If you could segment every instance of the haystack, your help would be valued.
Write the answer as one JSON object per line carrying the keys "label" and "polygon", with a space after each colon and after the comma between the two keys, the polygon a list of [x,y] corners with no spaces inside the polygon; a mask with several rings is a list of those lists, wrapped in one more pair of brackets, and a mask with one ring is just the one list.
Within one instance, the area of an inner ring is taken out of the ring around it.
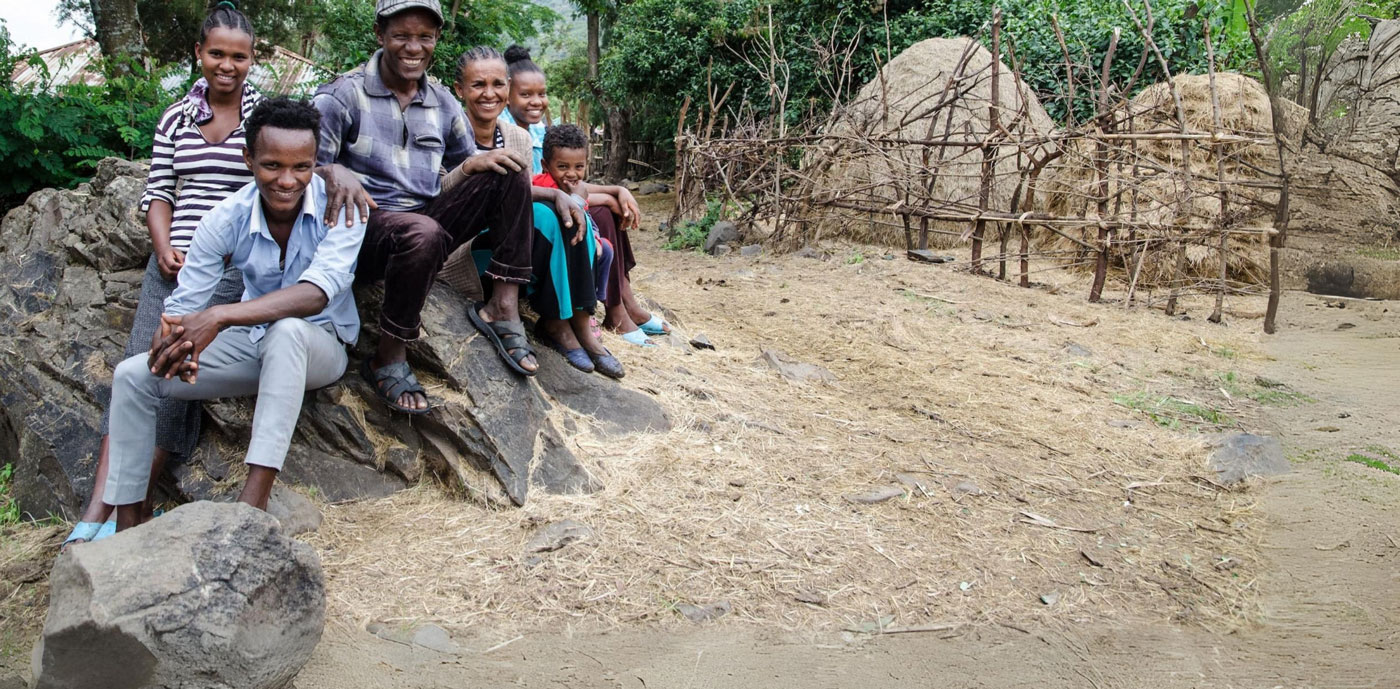
{"label": "haystack", "polygon": [[[1220,223],[1233,231],[1227,247],[1230,280],[1259,285],[1267,280],[1267,235],[1258,231],[1270,228],[1278,191],[1256,183],[1276,184],[1279,167],[1268,94],[1259,82],[1236,73],[1216,74],[1222,133],[1236,137],[1214,147],[1210,141],[1190,141],[1184,154],[1181,140],[1169,138],[1117,142],[1108,173],[1109,213],[1140,224],[1133,235],[1138,241],[1197,236]],[[1061,217],[1097,217],[1098,188],[1093,141],[1077,140],[1067,145],[1065,157],[1045,175],[1037,200],[1037,210]],[[1118,113],[1119,131],[1177,133],[1181,128],[1171,82],[1162,82],[1145,89]],[[1128,272],[1141,263],[1138,285],[1149,288],[1176,281],[1177,243],[1147,242],[1115,248],[1109,265]],[[1209,135],[1215,128],[1209,75],[1183,75],[1174,78],[1188,135]],[[1220,246],[1216,239],[1187,243],[1185,277],[1219,278]],[[1084,247],[1047,231],[1037,235],[1041,249],[1067,256],[1076,267],[1092,269]],[[1306,109],[1284,100],[1287,139],[1295,150],[1306,122]],[[1223,219],[1217,164],[1223,160],[1224,179],[1229,180],[1230,205]],[[1097,240],[1097,227],[1066,231],[1091,244]]]}
{"label": "haystack", "polygon": [[[983,154],[977,147],[925,145],[909,142],[932,141],[981,141],[989,135],[992,98],[992,53],[972,38],[932,38],[915,44],[894,58],[841,109],[825,129],[827,143],[808,154],[804,169],[816,190],[860,207],[887,209],[877,213],[818,210],[820,236],[842,235],[856,240],[903,246],[905,237],[897,205],[911,205],[941,212],[971,214],[978,208]],[[1033,93],[1003,64],[999,64],[997,96],[1000,123],[1012,136],[997,151],[988,208],[1008,211],[1019,179],[1016,141],[1040,141],[1056,127]],[[930,227],[959,234],[969,227],[967,222],[936,221]],[[935,246],[952,244],[956,238],[945,235]]]}

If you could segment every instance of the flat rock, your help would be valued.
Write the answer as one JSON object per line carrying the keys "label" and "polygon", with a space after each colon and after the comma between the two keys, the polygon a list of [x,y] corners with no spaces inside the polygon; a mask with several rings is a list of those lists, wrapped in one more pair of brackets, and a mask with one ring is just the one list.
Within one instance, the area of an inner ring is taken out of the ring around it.
{"label": "flat rock", "polygon": [[641,392],[600,379],[599,375],[584,373],[569,365],[563,356],[552,350],[536,352],[540,367],[535,379],[549,398],[576,412],[592,418],[598,429],[608,436],[642,432],[666,432],[672,428],[671,420],[659,404],[651,397]]}
{"label": "flat rock", "polygon": [[952,491],[957,494],[968,495],[979,495],[983,494],[982,489],[976,484],[970,481],[962,481],[955,485]]}
{"label": "flat rock", "polygon": [[416,628],[411,641],[414,645],[447,654],[457,654],[461,649],[452,639],[448,632],[440,626],[432,624],[426,624]]}
{"label": "flat rock", "polygon": [[278,484],[273,487],[267,506],[267,512],[277,519],[285,535],[292,536],[318,531],[324,517],[320,510],[306,497],[283,485]]}
{"label": "flat rock", "polygon": [[729,244],[721,243],[716,245],[711,249],[707,251],[711,256],[720,257],[728,255],[733,251]]}
{"label": "flat rock", "polygon": [[1212,451],[1208,465],[1216,474],[1215,481],[1224,485],[1233,485],[1251,476],[1266,477],[1284,474],[1292,469],[1284,454],[1280,443],[1276,438],[1245,433],[1218,434],[1207,442]]}
{"label": "flat rock", "polygon": [[691,621],[698,623],[715,620],[732,612],[732,606],[729,601],[724,600],[700,606],[688,603],[679,603],[676,607],[677,611]]}
{"label": "flat rock", "polygon": [[929,250],[923,249],[915,249],[906,251],[906,257],[912,261],[937,264],[954,262],[956,259],[952,256],[938,255]]}
{"label": "flat rock", "polygon": [[242,504],[200,502],[184,505],[149,523],[98,542],[74,546],[57,558],[50,581],[51,599],[44,630],[33,655],[37,689],[66,689],[72,687],[159,687],[171,689],[284,689],[308,661],[322,634],[325,608],[325,587],[319,559],[313,547],[285,536],[273,516]]}
{"label": "flat rock", "polygon": [[545,526],[538,530],[527,543],[525,547],[525,553],[532,554],[556,551],[574,543],[592,538],[594,534],[593,528],[568,518]]}
{"label": "flat rock", "polygon": [[734,245],[740,241],[741,234],[737,225],[730,221],[721,221],[715,223],[709,232],[703,246],[704,252],[713,254],[715,247],[721,244]]}
{"label": "flat rock", "polygon": [[793,253],[796,257],[818,260],[827,260],[827,256],[825,254],[813,247],[809,246],[800,249]]}
{"label": "flat rock", "polygon": [[705,334],[701,333],[696,335],[689,340],[689,344],[696,349],[707,350],[715,350],[716,348]]}
{"label": "flat rock", "polygon": [[793,360],[780,350],[763,350],[757,361],[777,371],[784,378],[795,381],[812,382],[833,382],[837,380],[836,376],[826,369],[816,365]]}
{"label": "flat rock", "polygon": [[663,182],[649,181],[642,182],[636,190],[641,195],[645,195],[665,193],[669,192],[671,189],[670,185]]}
{"label": "flat rock", "polygon": [[1073,358],[1084,359],[1093,357],[1093,352],[1088,348],[1075,342],[1067,342],[1062,350],[1065,354]]}
{"label": "flat rock", "polygon": [[741,256],[748,257],[754,257],[763,254],[763,246],[756,244],[751,245],[746,245],[740,248],[739,252]]}
{"label": "flat rock", "polygon": [[845,499],[851,502],[859,504],[877,504],[895,498],[904,496],[906,492],[904,488],[892,485],[879,487],[865,492],[845,495]]}

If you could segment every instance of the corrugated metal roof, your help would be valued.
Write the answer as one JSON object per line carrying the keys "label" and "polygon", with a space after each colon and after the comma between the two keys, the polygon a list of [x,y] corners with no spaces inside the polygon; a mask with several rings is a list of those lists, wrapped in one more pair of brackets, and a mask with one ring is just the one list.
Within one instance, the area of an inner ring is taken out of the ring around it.
{"label": "corrugated metal roof", "polygon": [[[266,94],[309,95],[323,80],[315,65],[307,58],[280,46],[274,46],[271,58],[257,60],[250,71],[249,80]],[[100,54],[100,50],[95,40],[85,39],[39,52],[38,56],[43,62],[51,76],[50,83],[57,85],[70,84],[97,85],[103,83],[103,76],[93,67]],[[17,66],[12,75],[13,82],[18,86],[43,82],[43,72],[26,62]]]}
{"label": "corrugated metal roof", "polygon": [[[83,84],[96,85],[102,83],[102,76],[89,66],[100,54],[96,41],[91,39],[86,39],[69,43],[47,50],[39,52],[38,56],[46,66],[54,84]],[[13,82],[17,85],[27,85],[37,83],[43,80],[44,71],[26,62],[17,66],[12,75]]]}

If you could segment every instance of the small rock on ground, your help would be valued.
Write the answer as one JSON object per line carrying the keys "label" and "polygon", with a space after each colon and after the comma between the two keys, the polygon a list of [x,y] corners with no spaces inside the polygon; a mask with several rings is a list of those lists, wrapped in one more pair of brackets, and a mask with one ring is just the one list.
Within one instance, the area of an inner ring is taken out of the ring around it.
{"label": "small rock on ground", "polygon": [[1089,358],[1093,356],[1093,351],[1077,343],[1071,342],[1067,342],[1062,351],[1069,356],[1077,358]]}
{"label": "small rock on ground", "polygon": [[713,620],[733,612],[731,602],[723,600],[702,606],[686,603],[677,604],[677,611],[691,621],[699,623]]}
{"label": "small rock on ground", "polygon": [[891,486],[893,485],[876,488],[863,493],[849,494],[844,497],[851,502],[861,504],[877,504],[906,494],[905,490],[898,486]]}
{"label": "small rock on ground", "polygon": [[833,382],[837,380],[836,376],[829,371],[819,366],[795,361],[779,350],[763,350],[759,361],[778,371],[781,376],[790,380],[799,381],[810,381]]}
{"label": "small rock on ground", "polygon": [[970,481],[962,481],[954,487],[953,492],[966,495],[981,495],[983,492],[978,485]]}
{"label": "small rock on ground", "polygon": [[740,255],[746,257],[755,257],[763,253],[763,246],[756,244],[751,245],[747,245],[740,248]]}
{"label": "small rock on ground", "polygon": [[735,223],[728,221],[719,221],[714,224],[708,234],[702,249],[707,253],[713,254],[716,246],[723,244],[732,245],[740,240],[740,232],[738,227]]}
{"label": "small rock on ground", "polygon": [[700,349],[715,350],[716,348],[704,333],[701,333],[694,336],[689,342],[690,345],[696,349]]}
{"label": "small rock on ground", "polygon": [[557,551],[571,544],[594,537],[594,532],[589,526],[570,519],[560,521],[549,524],[537,531],[525,547],[525,553],[540,553]]}
{"label": "small rock on ground", "polygon": [[292,536],[318,531],[324,518],[321,512],[309,499],[287,487],[279,484],[274,487],[268,501],[267,512],[278,520],[285,535]]}
{"label": "small rock on ground", "polygon": [[1291,466],[1285,457],[1280,442],[1275,438],[1245,433],[1219,434],[1208,443],[1214,450],[1209,460],[1209,468],[1217,474],[1215,480],[1223,485],[1233,485],[1251,476],[1267,477],[1283,474],[1291,470]]}

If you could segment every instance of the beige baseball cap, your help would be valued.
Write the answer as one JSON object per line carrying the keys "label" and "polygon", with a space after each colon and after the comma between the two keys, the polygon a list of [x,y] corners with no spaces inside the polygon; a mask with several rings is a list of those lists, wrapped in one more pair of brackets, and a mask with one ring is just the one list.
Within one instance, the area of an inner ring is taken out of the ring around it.
{"label": "beige baseball cap", "polygon": [[383,18],[414,8],[422,8],[431,12],[437,19],[440,24],[444,23],[444,18],[439,0],[376,0],[376,17]]}

